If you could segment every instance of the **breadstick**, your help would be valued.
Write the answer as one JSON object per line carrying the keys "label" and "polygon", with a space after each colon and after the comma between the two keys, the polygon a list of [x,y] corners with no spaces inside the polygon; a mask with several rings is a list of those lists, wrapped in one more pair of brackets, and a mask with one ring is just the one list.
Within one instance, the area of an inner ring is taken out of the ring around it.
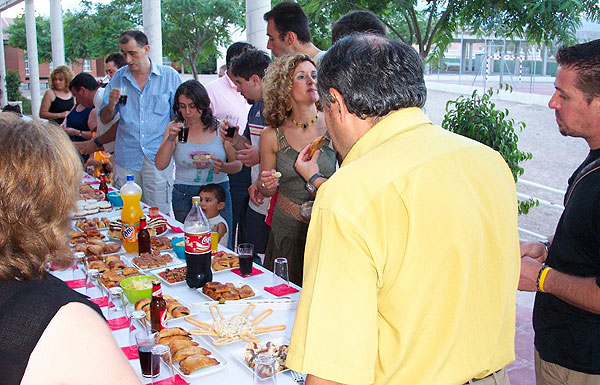
{"label": "breadstick", "polygon": [[211,331],[205,330],[192,330],[188,332],[193,335],[200,335],[215,336],[216,338],[217,334]]}
{"label": "breadstick", "polygon": [[216,346],[220,346],[225,344],[236,340],[240,338],[238,337],[223,337],[212,342],[212,344]]}
{"label": "breadstick", "polygon": [[190,316],[186,316],[185,315],[184,320],[200,328],[205,329],[210,329],[211,327],[212,326],[208,324],[200,321]]}
{"label": "breadstick", "polygon": [[210,312],[212,317],[214,321],[217,321],[216,314],[215,316],[214,311],[215,309],[221,319],[225,319],[216,304],[211,304],[209,307]]}
{"label": "breadstick", "polygon": [[251,343],[257,342],[261,341],[257,338],[249,334],[243,334],[239,336],[239,338],[245,341]]}
{"label": "breadstick", "polygon": [[256,317],[250,321],[253,326],[255,326],[261,322],[267,317],[274,312],[273,311],[272,309],[267,309],[261,313]]}
{"label": "breadstick", "polygon": [[273,325],[275,326],[271,326],[259,327],[255,328],[255,334],[259,334],[264,333],[276,331],[281,331],[285,330],[286,326],[284,325]]}
{"label": "breadstick", "polygon": [[244,319],[249,316],[256,307],[254,304],[250,303],[249,303],[246,309],[240,313],[240,314],[241,319]]}

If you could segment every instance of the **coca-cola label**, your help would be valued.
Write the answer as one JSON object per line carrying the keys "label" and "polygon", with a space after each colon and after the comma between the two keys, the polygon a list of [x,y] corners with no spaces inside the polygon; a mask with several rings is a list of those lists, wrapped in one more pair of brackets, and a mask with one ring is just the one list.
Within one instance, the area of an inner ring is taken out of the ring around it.
{"label": "coca-cola label", "polygon": [[211,233],[209,232],[199,234],[195,234],[185,233],[185,252],[192,254],[201,254],[206,253],[211,251]]}
{"label": "coca-cola label", "polygon": [[159,313],[161,328],[162,329],[168,328],[167,327],[167,318],[168,312],[165,310],[161,311]]}
{"label": "coca-cola label", "polygon": [[140,225],[139,222],[135,222],[137,223],[123,223],[122,226],[122,236],[123,242],[133,243],[137,243],[138,241],[137,236],[139,232]]}

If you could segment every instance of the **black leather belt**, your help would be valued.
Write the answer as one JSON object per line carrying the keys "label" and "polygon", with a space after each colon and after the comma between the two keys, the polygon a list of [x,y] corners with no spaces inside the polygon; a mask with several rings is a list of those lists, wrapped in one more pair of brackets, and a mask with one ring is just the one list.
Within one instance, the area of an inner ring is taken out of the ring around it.
{"label": "black leather belt", "polygon": [[[492,373],[485,377],[480,379],[474,378],[470,381],[473,383],[477,383],[475,382],[481,381],[488,378],[493,376],[495,374],[499,373],[502,369],[497,370],[497,371]],[[469,383],[468,381],[463,384],[464,385],[468,385]]]}

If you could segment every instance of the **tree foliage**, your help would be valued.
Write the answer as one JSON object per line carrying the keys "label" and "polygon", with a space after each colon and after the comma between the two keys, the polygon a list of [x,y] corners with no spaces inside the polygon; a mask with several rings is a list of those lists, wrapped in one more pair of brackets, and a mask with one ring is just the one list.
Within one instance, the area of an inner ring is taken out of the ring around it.
{"label": "tree foliage", "polygon": [[[325,14],[329,21],[333,21],[350,11],[356,9],[370,10],[377,15],[388,28],[389,35],[411,45],[416,45],[421,56],[427,60],[438,60],[452,41],[454,33],[461,29],[481,35],[494,34],[499,37],[519,37],[535,43],[544,43],[550,45],[554,42],[573,43],[575,29],[581,25],[582,17],[592,20],[598,20],[600,13],[600,6],[596,0],[428,0],[424,1],[410,0],[305,0],[300,1],[311,20],[316,20],[321,26],[310,26],[318,33],[323,33],[320,17]],[[319,47],[325,49],[329,47],[329,41]]]}
{"label": "tree foliage", "polygon": [[[36,25],[38,57],[41,62],[50,62],[52,58],[51,51],[50,24],[49,19],[45,19],[40,16],[35,17]],[[5,31],[8,35],[8,44],[13,47],[26,51],[27,49],[25,21],[25,15],[23,14],[13,19],[13,24],[9,25]]]}
{"label": "tree foliage", "polygon": [[244,2],[240,0],[162,0],[162,27],[163,49],[165,54],[175,61],[181,61],[191,67],[193,77],[197,80],[199,59],[218,55],[218,46],[227,46],[231,41],[228,29],[230,25],[241,26],[245,25],[244,10]]}
{"label": "tree foliage", "polygon": [[[480,97],[476,89],[471,96],[460,96],[456,99],[448,101],[446,105],[446,114],[442,122],[442,127],[450,131],[470,138],[486,145],[499,152],[506,162],[512,172],[515,183],[525,170],[520,166],[521,162],[531,159],[533,154],[518,150],[518,131],[525,129],[525,123],[521,122],[515,123],[514,119],[510,118],[508,109],[503,111],[496,108],[495,104],[491,101],[492,96],[501,90],[490,89]],[[530,199],[519,202],[519,213],[526,214],[530,208],[539,204],[538,200]],[[505,86],[503,89],[512,91],[511,86]]]}

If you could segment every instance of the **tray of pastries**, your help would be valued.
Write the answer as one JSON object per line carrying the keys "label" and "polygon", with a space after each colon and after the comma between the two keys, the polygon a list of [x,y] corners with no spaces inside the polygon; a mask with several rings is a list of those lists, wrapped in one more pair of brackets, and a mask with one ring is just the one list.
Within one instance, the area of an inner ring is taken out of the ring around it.
{"label": "tray of pastries", "polygon": [[194,340],[192,336],[182,327],[174,327],[161,330],[157,336],[157,343],[169,345],[173,366],[183,377],[192,378],[200,377],[224,369],[228,362],[217,353],[202,347],[200,343]]}
{"label": "tray of pastries", "polygon": [[85,232],[73,230],[70,235],[70,241],[72,245],[72,252],[83,252],[87,255],[98,255],[116,253],[121,251],[122,247],[120,243],[112,242],[103,242],[105,237],[99,230],[90,230]]}
{"label": "tray of pastries", "polygon": [[[290,370],[286,367],[286,362],[289,345],[289,341],[282,337],[281,338],[277,338],[262,344],[259,342],[250,343],[246,348],[233,352],[233,356],[249,370],[254,372],[256,358],[259,354],[264,353],[271,354],[275,359],[275,371],[277,373]],[[270,377],[274,374],[265,367],[265,370],[260,372],[259,375],[264,378]]]}
{"label": "tray of pastries", "polygon": [[82,218],[75,221],[75,227],[82,231],[99,230],[103,231],[104,230],[108,230],[110,222],[109,218],[104,217],[100,218],[96,217],[94,218]]}
{"label": "tray of pastries", "polygon": [[134,257],[131,260],[134,265],[139,268],[143,270],[155,269],[160,267],[171,266],[177,265],[181,263],[179,259],[174,260],[173,256],[169,253],[163,253],[155,250],[150,253],[142,253],[140,256]]}
{"label": "tray of pastries", "polygon": [[239,267],[239,260],[238,256],[232,253],[228,253],[223,251],[218,251],[212,255],[211,263],[212,269],[214,272],[229,270]]}
{"label": "tray of pastries", "polygon": [[206,297],[215,301],[221,301],[219,302],[246,299],[251,299],[258,296],[257,289],[255,289],[251,286],[240,282],[237,286],[232,283],[208,282],[201,289],[197,289],[197,291]]}

